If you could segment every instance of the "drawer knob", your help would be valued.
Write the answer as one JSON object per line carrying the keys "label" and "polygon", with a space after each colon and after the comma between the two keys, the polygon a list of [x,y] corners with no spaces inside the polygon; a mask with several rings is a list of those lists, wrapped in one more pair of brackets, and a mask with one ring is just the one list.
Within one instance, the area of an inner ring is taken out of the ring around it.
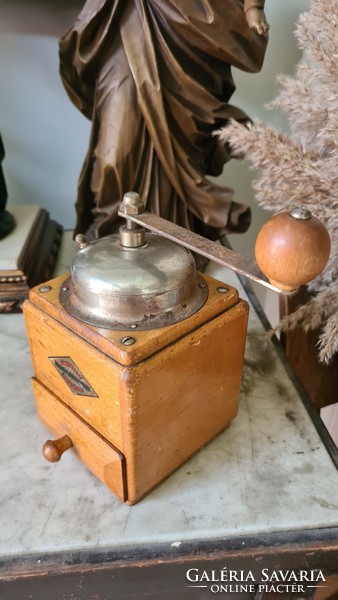
{"label": "drawer knob", "polygon": [[56,440],[47,440],[44,444],[42,449],[42,453],[44,457],[47,461],[52,463],[59,462],[64,452],[71,448],[73,444],[69,436],[65,434],[63,437]]}

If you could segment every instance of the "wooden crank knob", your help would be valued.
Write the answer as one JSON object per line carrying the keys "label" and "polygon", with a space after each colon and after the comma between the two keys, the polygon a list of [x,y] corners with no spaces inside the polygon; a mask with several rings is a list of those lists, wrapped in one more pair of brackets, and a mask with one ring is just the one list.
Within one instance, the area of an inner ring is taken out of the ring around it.
{"label": "wooden crank knob", "polygon": [[42,453],[44,457],[47,461],[52,463],[59,462],[64,452],[71,448],[73,444],[69,436],[65,434],[63,437],[56,440],[47,440],[44,444],[42,449]]}
{"label": "wooden crank knob", "polygon": [[298,207],[289,212],[283,212],[273,217],[264,224],[257,237],[255,248],[256,261],[261,270],[268,278],[272,284],[282,290],[291,291],[307,283],[320,274],[326,265],[330,254],[330,239],[326,227],[304,207]]}

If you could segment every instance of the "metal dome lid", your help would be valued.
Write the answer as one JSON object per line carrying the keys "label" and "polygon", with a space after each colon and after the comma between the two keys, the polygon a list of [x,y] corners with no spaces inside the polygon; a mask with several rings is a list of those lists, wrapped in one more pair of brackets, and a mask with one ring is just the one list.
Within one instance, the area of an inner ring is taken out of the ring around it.
{"label": "metal dome lid", "polygon": [[208,293],[206,283],[196,272],[195,262],[190,251],[156,234],[146,234],[140,227],[130,226],[122,226],[120,235],[112,235],[83,245],[73,260],[70,278],[66,281],[61,291],[60,299],[63,306],[67,311],[81,320],[97,327],[122,330],[129,329],[151,329],[161,327],[178,322],[194,314],[206,301]]}

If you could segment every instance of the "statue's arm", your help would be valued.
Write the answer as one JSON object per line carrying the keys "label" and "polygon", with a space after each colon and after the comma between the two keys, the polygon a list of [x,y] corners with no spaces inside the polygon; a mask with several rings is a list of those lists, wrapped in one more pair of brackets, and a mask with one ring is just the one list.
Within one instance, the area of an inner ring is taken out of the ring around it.
{"label": "statue's arm", "polygon": [[265,16],[264,9],[265,0],[244,0],[244,10],[247,22],[250,28],[254,30],[261,35],[267,33],[269,29],[269,25],[267,21]]}

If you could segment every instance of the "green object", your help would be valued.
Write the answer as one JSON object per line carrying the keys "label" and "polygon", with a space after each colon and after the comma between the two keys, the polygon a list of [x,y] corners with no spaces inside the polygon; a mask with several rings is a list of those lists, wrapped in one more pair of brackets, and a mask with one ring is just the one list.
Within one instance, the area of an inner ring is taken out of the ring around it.
{"label": "green object", "polygon": [[14,229],[16,224],[14,218],[12,214],[6,210],[0,215],[0,240],[2,239],[6,236]]}
{"label": "green object", "polygon": [[14,218],[12,214],[6,210],[7,198],[7,190],[4,176],[2,168],[2,162],[5,156],[5,152],[1,136],[0,134],[0,240],[7,236],[14,228],[16,224]]}

